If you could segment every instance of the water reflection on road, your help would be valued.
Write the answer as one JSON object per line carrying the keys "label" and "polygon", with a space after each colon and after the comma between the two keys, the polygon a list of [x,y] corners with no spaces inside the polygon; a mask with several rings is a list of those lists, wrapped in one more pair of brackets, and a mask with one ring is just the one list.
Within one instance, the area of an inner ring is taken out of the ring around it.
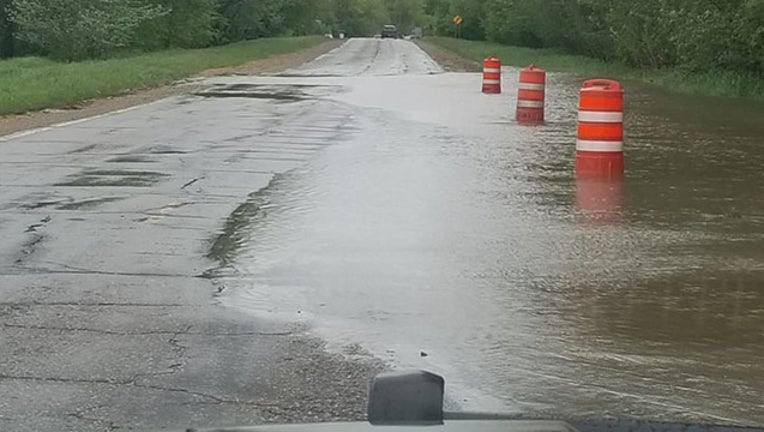
{"label": "water reflection on road", "polygon": [[267,190],[267,211],[253,218],[225,282],[235,288],[226,303],[277,318],[307,321],[335,347],[357,344],[395,365],[432,368],[448,375],[451,399],[470,409],[500,409],[532,415],[645,417],[666,420],[705,420],[720,423],[764,424],[764,199],[763,107],[731,102],[718,103],[667,95],[645,87],[627,85],[627,175],[622,184],[576,182],[572,175],[577,78],[551,74],[546,126],[525,128],[512,123],[514,97],[480,96],[478,75],[446,74],[432,76],[370,77],[327,82],[346,88],[332,97],[353,112],[352,129],[309,164],[275,180]]}

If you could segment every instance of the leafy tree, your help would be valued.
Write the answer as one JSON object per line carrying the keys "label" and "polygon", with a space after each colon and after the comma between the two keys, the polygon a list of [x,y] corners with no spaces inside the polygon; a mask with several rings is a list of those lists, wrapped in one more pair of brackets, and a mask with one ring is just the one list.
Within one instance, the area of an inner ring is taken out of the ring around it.
{"label": "leafy tree", "polygon": [[542,44],[532,21],[536,13],[533,6],[538,2],[531,2],[520,0],[488,0],[485,5],[485,9],[491,13],[485,13],[484,24],[486,37],[490,40],[507,44],[536,47]]}
{"label": "leafy tree", "polygon": [[639,67],[679,67],[689,71],[722,70],[743,71],[753,74],[764,74],[764,0],[358,0],[0,0],[0,58],[32,52],[66,60],[102,57],[122,49],[157,49],[169,47],[198,47],[277,35],[300,35],[341,31],[350,36],[368,36],[378,32],[383,24],[395,23],[404,33],[417,26],[425,27],[429,34],[454,35],[452,17],[457,14],[463,17],[462,36],[471,39],[486,39],[513,45],[556,48],[568,52],[620,62]]}
{"label": "leafy tree", "polygon": [[10,9],[10,0],[0,0],[0,58],[12,57],[14,55],[15,45],[15,41],[13,24],[10,19],[9,13]]}
{"label": "leafy tree", "polygon": [[271,2],[267,0],[221,0],[218,9],[222,18],[221,22],[223,26],[221,32],[224,41],[235,41],[258,38],[275,33],[281,24],[281,18],[278,13],[280,5],[275,2]]}
{"label": "leafy tree", "polygon": [[150,50],[173,47],[188,48],[206,47],[219,40],[219,22],[221,18],[218,12],[218,0],[140,0],[148,7],[158,8],[168,12],[160,16],[143,22],[138,31],[140,36],[137,42],[138,47]]}
{"label": "leafy tree", "polygon": [[425,4],[424,8],[426,16],[430,19],[426,27],[428,33],[444,35],[449,33],[450,30],[452,35],[453,25],[452,19],[453,17],[450,12],[450,0],[425,0]]}
{"label": "leafy tree", "polygon": [[298,35],[321,34],[331,31],[331,24],[334,18],[333,0],[282,0],[281,3],[280,13],[283,17],[283,31],[285,34]]}
{"label": "leafy tree", "polygon": [[764,0],[748,0],[741,7],[736,36],[741,45],[742,56],[746,64],[746,69],[760,74],[764,74]]}
{"label": "leafy tree", "polygon": [[144,22],[167,14],[165,9],[128,0],[12,0],[9,12],[10,21],[17,27],[14,36],[40,49],[51,57],[70,61],[104,56],[116,49],[127,47],[132,40],[136,29]]}
{"label": "leafy tree", "polygon": [[473,0],[451,0],[450,9],[450,13],[451,17],[458,15],[462,17],[464,21],[461,25],[461,36],[467,39],[479,40],[485,38],[484,22],[483,10],[484,12],[484,2]]}
{"label": "leafy tree", "polygon": [[425,2],[422,0],[385,0],[387,10],[391,23],[397,25],[400,31],[408,34],[412,28],[423,26],[426,20],[425,15]]}
{"label": "leafy tree", "polygon": [[334,0],[333,10],[334,22],[333,29],[337,32],[343,32],[348,36],[369,36],[378,32],[381,27],[390,20],[384,0]]}

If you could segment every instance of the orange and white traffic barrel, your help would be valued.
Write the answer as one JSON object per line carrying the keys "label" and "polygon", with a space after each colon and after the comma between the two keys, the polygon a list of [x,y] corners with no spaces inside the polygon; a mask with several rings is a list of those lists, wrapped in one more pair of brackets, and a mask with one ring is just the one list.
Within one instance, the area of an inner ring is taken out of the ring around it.
{"label": "orange and white traffic barrel", "polygon": [[584,82],[580,94],[577,135],[575,171],[577,175],[605,178],[618,178],[623,175],[624,167],[623,142],[624,138],[623,125],[623,90],[617,81],[605,79],[593,79]]}
{"label": "orange and white traffic barrel", "polygon": [[497,57],[492,56],[485,59],[483,63],[483,83],[482,92],[488,94],[496,94],[501,93],[501,62]]}
{"label": "orange and white traffic barrel", "polygon": [[532,65],[527,68],[520,70],[516,116],[516,120],[521,123],[544,123],[544,110],[546,71]]}

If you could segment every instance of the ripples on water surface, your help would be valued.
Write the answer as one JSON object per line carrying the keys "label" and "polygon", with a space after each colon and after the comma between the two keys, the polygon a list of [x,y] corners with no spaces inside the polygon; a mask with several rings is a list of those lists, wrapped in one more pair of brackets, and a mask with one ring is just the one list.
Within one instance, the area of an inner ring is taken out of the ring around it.
{"label": "ripples on water surface", "polygon": [[336,97],[353,113],[351,131],[305,167],[275,180],[246,230],[243,247],[235,261],[237,288],[228,303],[280,318],[306,320],[335,346],[357,343],[384,359],[403,366],[425,367],[446,373],[454,397],[472,410],[487,407],[532,415],[621,416],[764,424],[764,243],[763,110],[760,106],[673,96],[627,84],[627,175],[622,185],[575,181],[572,172],[578,79],[551,74],[546,127],[520,127],[512,122],[514,97],[490,98],[475,93],[475,76],[447,74],[430,77],[383,78],[356,81],[356,88]]}

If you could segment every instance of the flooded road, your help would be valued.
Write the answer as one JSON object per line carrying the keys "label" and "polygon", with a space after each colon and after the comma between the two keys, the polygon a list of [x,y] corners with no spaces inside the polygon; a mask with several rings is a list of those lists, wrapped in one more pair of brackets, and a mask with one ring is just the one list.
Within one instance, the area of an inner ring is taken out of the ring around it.
{"label": "flooded road", "polygon": [[[400,367],[423,367],[446,374],[451,399],[462,408],[499,410],[533,416],[592,417],[629,417],[764,425],[764,369],[759,362],[764,353],[764,202],[762,106],[671,95],[627,82],[627,174],[622,184],[577,183],[572,174],[577,96],[580,78],[550,74],[546,126],[525,128],[513,123],[516,70],[505,69],[505,96],[481,96],[479,74],[325,77],[331,55],[317,63],[313,82],[343,87],[336,95],[320,95],[343,104],[352,115],[352,131],[302,167],[281,176],[255,198],[253,216],[237,232],[237,251],[221,273],[224,284],[234,287],[224,302],[260,315],[306,322],[340,352],[360,347]],[[264,82],[286,84],[292,80],[273,76]],[[311,75],[310,64],[299,75]]]}
{"label": "flooded road", "polygon": [[102,430],[115,427],[148,429],[245,424],[358,418],[368,371],[325,354],[319,336],[330,350],[357,362],[375,357],[396,368],[422,367],[445,375],[451,409],[502,411],[530,417],[627,418],[764,425],[764,199],[763,107],[746,103],[670,95],[636,83],[626,83],[626,176],[622,183],[582,182],[573,177],[578,76],[548,75],[546,125],[526,128],[514,123],[517,69],[505,68],[504,96],[482,96],[480,74],[446,73],[409,41],[353,40],[313,62],[278,75],[221,77],[205,81],[203,90],[114,114],[0,139],[0,323],[0,392],[11,402],[0,405],[0,430]]}

